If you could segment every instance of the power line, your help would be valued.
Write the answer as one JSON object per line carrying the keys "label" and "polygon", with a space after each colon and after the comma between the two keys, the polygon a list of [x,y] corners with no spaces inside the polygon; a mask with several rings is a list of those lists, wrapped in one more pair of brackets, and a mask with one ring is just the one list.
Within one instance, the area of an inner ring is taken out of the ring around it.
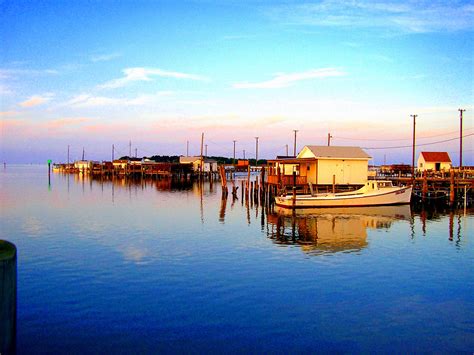
{"label": "power line", "polygon": [[[412,145],[407,145],[403,146],[399,146],[383,147],[362,147],[362,149],[395,149],[412,147]],[[445,140],[427,143],[419,144],[415,145],[418,147],[419,146],[424,146],[437,144],[447,142],[457,140],[461,138],[458,137],[454,138]],[[474,133],[472,133],[470,134],[464,135],[463,138],[467,137],[472,136],[474,135]]]}
{"label": "power line", "polygon": [[[332,136],[333,139],[347,140],[364,141],[396,141],[411,140],[412,138],[413,137],[408,138],[392,139],[380,139],[360,138],[352,138],[336,136]],[[453,131],[441,134],[433,135],[429,136],[417,137],[417,139],[425,139],[438,137],[443,136],[447,136],[451,134],[458,133],[459,131],[458,129],[457,131]],[[466,128],[468,129],[464,129],[464,131],[469,131],[474,129],[474,128]]]}

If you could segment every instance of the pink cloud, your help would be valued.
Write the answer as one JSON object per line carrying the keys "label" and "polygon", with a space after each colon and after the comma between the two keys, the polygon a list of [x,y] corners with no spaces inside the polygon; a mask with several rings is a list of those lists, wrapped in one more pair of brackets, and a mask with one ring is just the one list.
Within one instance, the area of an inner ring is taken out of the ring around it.
{"label": "pink cloud", "polygon": [[32,107],[44,104],[45,103],[51,99],[51,95],[42,96],[40,95],[33,95],[28,99],[20,103],[19,105],[23,107]]}
{"label": "pink cloud", "polygon": [[67,126],[76,125],[80,125],[80,124],[85,122],[89,122],[93,119],[90,118],[82,117],[69,117],[65,118],[61,118],[56,120],[50,121],[46,123],[46,127],[50,129],[56,129],[61,128]]}

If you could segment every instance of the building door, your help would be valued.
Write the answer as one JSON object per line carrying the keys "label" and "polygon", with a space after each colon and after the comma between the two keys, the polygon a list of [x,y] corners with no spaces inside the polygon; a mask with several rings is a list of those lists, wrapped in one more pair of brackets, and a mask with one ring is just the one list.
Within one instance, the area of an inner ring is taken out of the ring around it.
{"label": "building door", "polygon": [[435,163],[435,171],[440,171],[441,163]]}

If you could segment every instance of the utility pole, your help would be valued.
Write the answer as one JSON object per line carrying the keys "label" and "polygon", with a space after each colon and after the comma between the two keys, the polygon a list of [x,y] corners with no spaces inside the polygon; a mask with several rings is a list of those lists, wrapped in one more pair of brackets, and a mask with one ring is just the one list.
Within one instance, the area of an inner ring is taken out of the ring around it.
{"label": "utility pole", "polygon": [[201,159],[200,165],[201,165],[200,173],[202,176],[203,172],[203,162],[204,164],[203,157],[203,153],[204,137],[204,133],[202,133],[201,142],[201,147],[200,151]]}
{"label": "utility pole", "polygon": [[286,155],[288,158],[288,144],[286,144]]}
{"label": "utility pole", "polygon": [[333,137],[329,132],[328,135],[328,148],[330,145],[331,138],[333,138]]}
{"label": "utility pole", "polygon": [[205,155],[207,158],[208,154],[208,149],[207,151],[208,144],[205,144]]}
{"label": "utility pole", "polygon": [[259,137],[255,137],[256,141],[256,161],[255,163],[257,167],[258,164],[258,141]]}
{"label": "utility pole", "polygon": [[189,141],[187,141],[186,151],[186,155],[188,158],[189,154]]}
{"label": "utility pole", "polygon": [[296,138],[298,130],[293,130],[294,132],[294,157],[296,157]]}
{"label": "utility pole", "polygon": [[460,145],[459,164],[459,168],[461,169],[463,165],[462,154],[462,149],[463,151],[462,144],[463,125],[463,112],[467,111],[464,109],[458,109],[458,110],[460,113]]}
{"label": "utility pole", "polygon": [[132,157],[131,148],[131,146],[132,144],[130,139],[129,144],[129,158]]}
{"label": "utility pole", "polygon": [[67,162],[69,166],[70,160],[70,147],[68,144],[67,155]]}
{"label": "utility pole", "polygon": [[415,141],[416,143],[415,136],[416,118],[418,115],[416,114],[412,114],[414,115],[410,115],[413,119],[413,137],[412,156],[412,179],[414,179],[415,175]]}
{"label": "utility pole", "polygon": [[233,163],[235,166],[235,148],[236,140],[233,140]]}

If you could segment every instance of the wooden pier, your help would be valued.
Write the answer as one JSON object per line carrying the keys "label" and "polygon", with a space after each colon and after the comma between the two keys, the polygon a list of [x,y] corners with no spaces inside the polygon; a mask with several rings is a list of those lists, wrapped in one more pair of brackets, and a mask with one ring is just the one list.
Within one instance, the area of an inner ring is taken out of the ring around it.
{"label": "wooden pier", "polygon": [[[54,164],[53,171],[64,173],[70,173],[86,175],[93,177],[109,177],[167,179],[175,181],[193,181],[194,179],[216,181],[220,180],[222,185],[223,198],[227,198],[229,191],[228,183],[231,187],[232,197],[237,198],[239,187],[242,200],[260,200],[264,202],[273,202],[274,196],[284,193],[306,194],[310,192],[311,188],[316,192],[338,192],[354,190],[360,186],[335,184],[333,178],[333,184],[317,185],[309,186],[305,176],[280,174],[278,169],[268,166],[257,167],[247,166],[245,170],[240,166],[237,170],[235,165],[220,165],[217,171],[205,172],[194,172],[191,165],[176,163],[162,163],[121,160],[110,162],[76,162],[72,164]],[[413,185],[413,200],[424,203],[447,203],[451,206],[462,203],[470,204],[474,194],[474,169],[470,168],[457,169],[439,172],[425,172],[414,177],[409,174],[394,174],[383,172],[369,177],[369,179],[390,180],[396,185]],[[241,186],[235,185],[236,171],[241,173],[245,171],[245,175],[241,174],[237,177],[241,182]]]}

